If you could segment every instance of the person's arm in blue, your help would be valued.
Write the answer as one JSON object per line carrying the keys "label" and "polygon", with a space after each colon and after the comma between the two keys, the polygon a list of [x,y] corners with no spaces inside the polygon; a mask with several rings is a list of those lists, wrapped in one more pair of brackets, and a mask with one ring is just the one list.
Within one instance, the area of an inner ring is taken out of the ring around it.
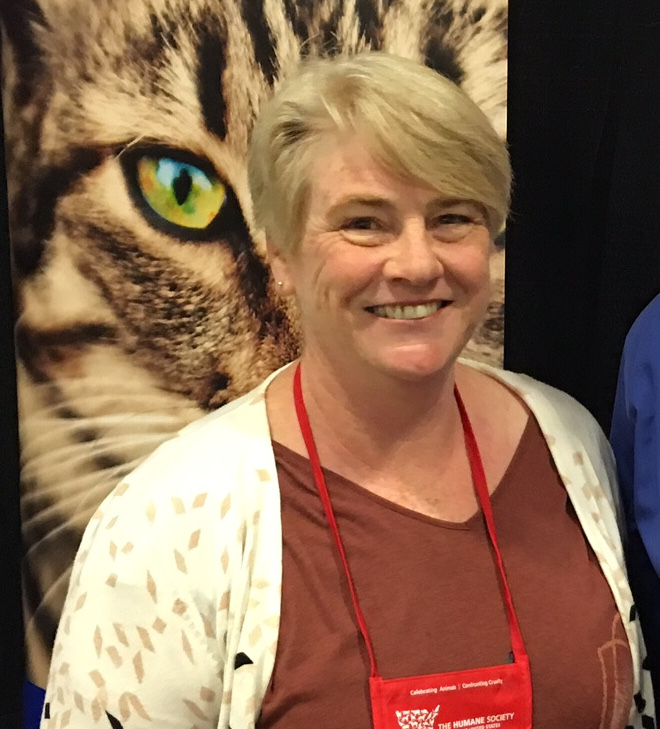
{"label": "person's arm in blue", "polygon": [[610,437],[616,459],[623,506],[627,525],[626,554],[631,586],[640,615],[655,686],[656,702],[660,699],[660,469],[660,297],[656,297],[636,320],[627,336],[620,367]]}

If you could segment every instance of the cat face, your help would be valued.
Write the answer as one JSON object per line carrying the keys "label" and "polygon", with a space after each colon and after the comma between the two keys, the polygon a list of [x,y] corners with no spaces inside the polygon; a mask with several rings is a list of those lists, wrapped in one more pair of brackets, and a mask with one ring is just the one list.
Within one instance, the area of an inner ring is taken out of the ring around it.
{"label": "cat face", "polygon": [[[84,526],[102,499],[118,481],[161,442],[200,414],[247,391],[267,374],[296,356],[300,342],[294,312],[276,296],[265,260],[265,243],[253,226],[244,166],[249,134],[260,104],[303,56],[380,49],[420,60],[459,82],[504,134],[506,93],[506,2],[502,0],[320,0],[13,0],[0,8],[3,34],[3,84],[11,238],[17,297],[17,338],[23,470],[22,481],[28,657],[31,678],[43,683],[72,560]],[[487,357],[498,356],[501,338],[486,336]],[[482,333],[501,326],[497,301]]]}
{"label": "cat face", "polygon": [[[288,313],[273,297],[260,237],[252,228],[244,162],[251,125],[258,108],[275,83],[305,55],[381,48],[425,60],[462,83],[502,125],[503,8],[478,7],[455,15],[449,2],[430,3],[426,17],[416,17],[413,3],[358,2],[347,13],[339,1],[265,3],[220,1],[170,2],[112,0],[102,3],[41,1],[39,23],[28,30],[40,64],[28,71],[13,57],[28,103],[9,107],[7,118],[13,140],[29,131],[27,140],[9,162],[13,243],[17,271],[24,275],[20,290],[21,316],[18,329],[20,353],[36,378],[56,379],[84,368],[85,348],[105,343],[125,353],[135,366],[154,375],[157,387],[180,394],[205,409],[237,396],[296,353],[296,338]],[[468,70],[488,56],[477,81]],[[498,40],[497,51],[482,46]]]}
{"label": "cat face", "polygon": [[[296,353],[287,318],[272,302],[259,238],[250,229],[244,162],[250,124],[268,87],[254,59],[242,59],[249,41],[244,26],[231,18],[231,9],[182,3],[178,13],[164,15],[155,3],[113,3],[101,9],[89,3],[52,4],[44,22],[62,30],[44,37],[51,89],[41,115],[38,137],[39,166],[24,193],[37,198],[12,205],[18,217],[25,205],[34,207],[27,241],[18,241],[15,254],[18,269],[26,275],[21,286],[22,309],[18,332],[20,351],[35,377],[53,379],[77,374],[76,367],[84,369],[88,346],[106,345],[125,354],[132,365],[153,375],[156,387],[178,393],[206,410],[238,395]],[[72,347],[69,343],[72,325],[80,335]],[[54,360],[62,360],[64,373]]]}

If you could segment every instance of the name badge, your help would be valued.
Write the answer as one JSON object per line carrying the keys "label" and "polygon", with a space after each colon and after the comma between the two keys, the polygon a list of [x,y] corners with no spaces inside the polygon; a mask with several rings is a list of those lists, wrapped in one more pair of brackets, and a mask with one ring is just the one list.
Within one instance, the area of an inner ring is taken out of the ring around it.
{"label": "name badge", "polygon": [[386,680],[377,676],[370,678],[370,694],[374,729],[532,729],[531,681],[528,661],[524,658],[520,663],[455,672]]}

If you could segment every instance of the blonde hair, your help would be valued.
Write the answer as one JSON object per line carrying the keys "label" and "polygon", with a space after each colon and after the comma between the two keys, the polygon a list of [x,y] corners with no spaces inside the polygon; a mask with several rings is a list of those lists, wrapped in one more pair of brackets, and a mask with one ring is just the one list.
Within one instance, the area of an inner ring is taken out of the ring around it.
{"label": "blonde hair", "polygon": [[355,56],[307,61],[283,83],[262,109],[253,129],[248,160],[248,177],[256,225],[265,232],[282,252],[293,250],[300,241],[307,216],[311,163],[321,143],[333,137],[358,136],[378,162],[395,175],[429,186],[448,198],[471,200],[484,206],[490,231],[495,234],[501,230],[507,215],[510,197],[511,171],[507,150],[484,114],[459,87],[433,70],[416,62],[380,52],[367,52]]}

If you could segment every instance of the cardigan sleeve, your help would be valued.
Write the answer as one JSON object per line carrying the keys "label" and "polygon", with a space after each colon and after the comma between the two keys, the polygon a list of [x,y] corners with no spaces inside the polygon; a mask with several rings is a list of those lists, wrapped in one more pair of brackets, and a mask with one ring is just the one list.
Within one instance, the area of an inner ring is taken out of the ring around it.
{"label": "cardigan sleeve", "polygon": [[177,444],[166,443],[106,499],[86,529],[75,563],[54,649],[41,729],[122,729],[148,727],[210,729],[217,726],[222,700],[230,577],[239,556],[235,555],[236,515],[209,485],[209,469],[200,464],[190,465]]}

